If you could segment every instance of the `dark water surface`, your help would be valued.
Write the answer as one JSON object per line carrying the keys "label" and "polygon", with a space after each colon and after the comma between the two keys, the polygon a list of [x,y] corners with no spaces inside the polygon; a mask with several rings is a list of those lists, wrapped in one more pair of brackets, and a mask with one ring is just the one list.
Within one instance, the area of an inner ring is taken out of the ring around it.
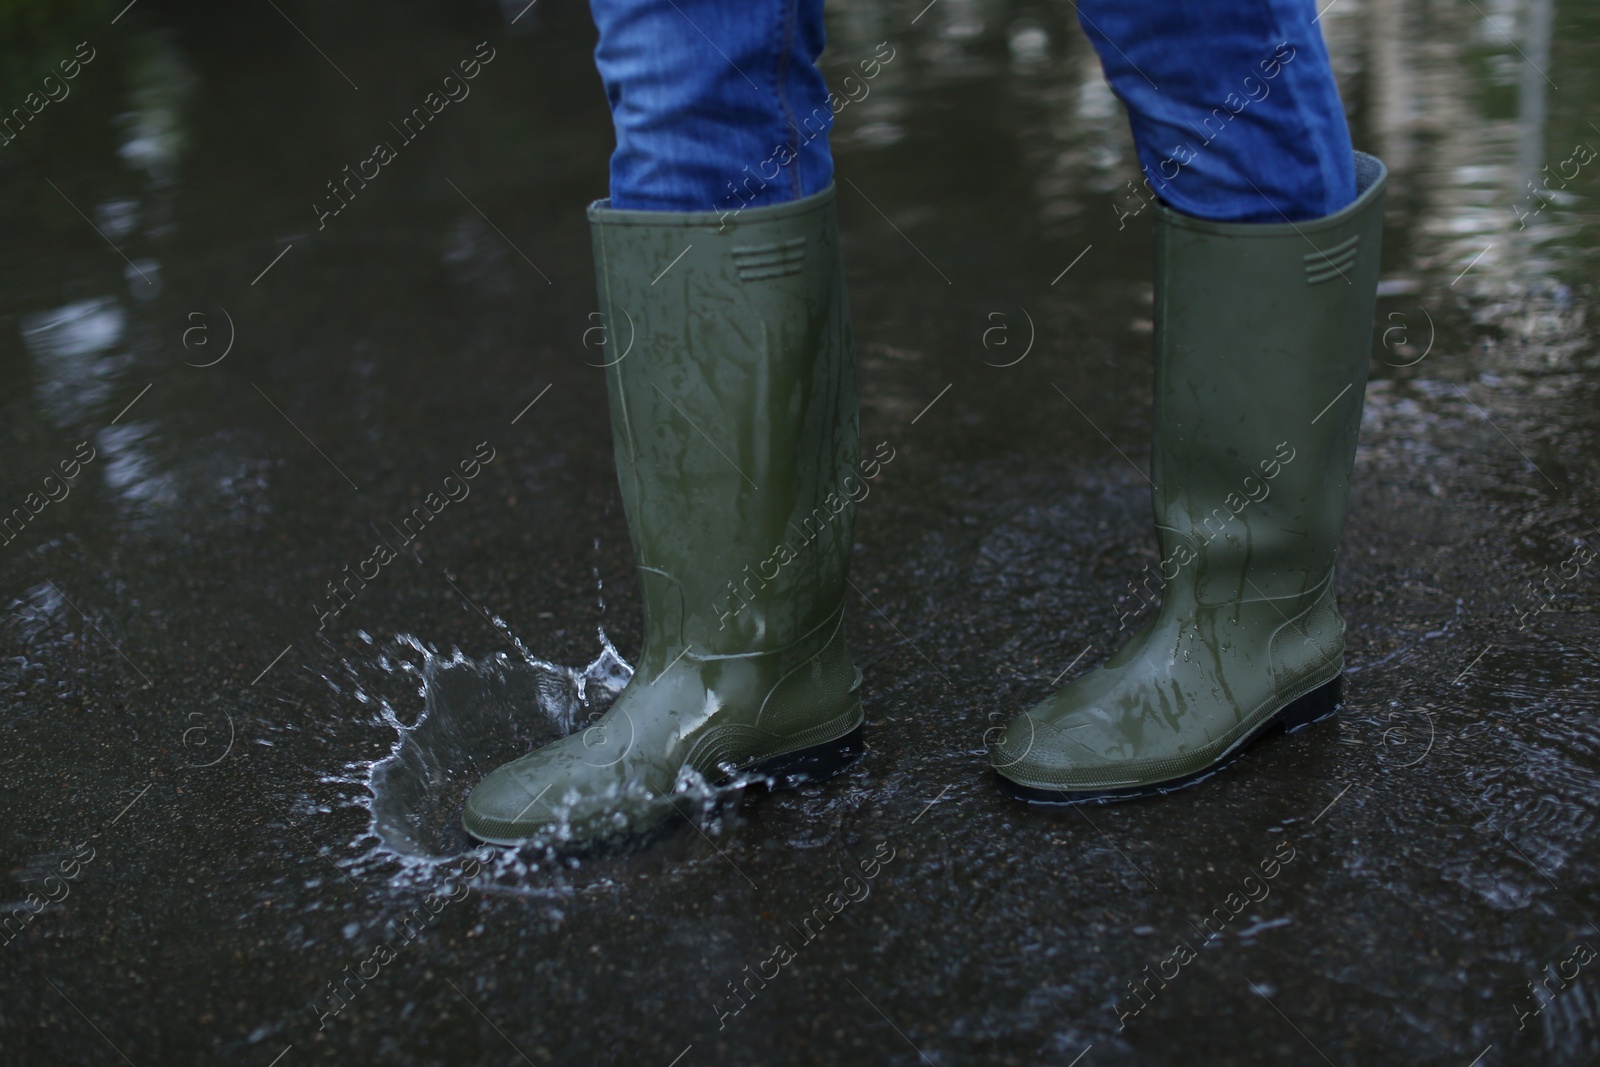
{"label": "dark water surface", "polygon": [[[1030,810],[1002,796],[985,768],[984,731],[1109,654],[1141,568],[1157,560],[1147,504],[1151,238],[1125,122],[1065,4],[956,1],[837,5],[826,66],[837,80],[889,42],[894,56],[839,115],[840,210],[862,368],[862,440],[894,449],[859,517],[852,630],[867,697],[869,755],[850,776],[788,794],[709,793],[646,846],[575,857],[491,851],[476,876],[456,821],[465,792],[495,763],[583,723],[627,678],[640,607],[610,457],[584,205],[603,193],[610,132],[583,4],[141,3],[7,8],[6,109],[87,43],[77,77],[0,151],[0,511],[47,502],[0,545],[0,920],[0,1064],[1056,1064],[1592,1064],[1600,1061],[1600,733],[1596,563],[1569,562],[1600,535],[1595,199],[1600,123],[1600,13],[1579,1],[1340,0],[1323,18],[1357,136],[1394,169],[1373,375],[1339,582],[1350,631],[1348,699],[1339,719],[1265,742],[1216,780],[1167,800],[1062,811]],[[473,53],[491,56],[462,98],[408,141],[392,128]],[[466,461],[477,473],[406,546],[397,530]],[[346,205],[326,187],[384,140],[396,153]],[[336,600],[329,585],[376,564],[379,575]]]}

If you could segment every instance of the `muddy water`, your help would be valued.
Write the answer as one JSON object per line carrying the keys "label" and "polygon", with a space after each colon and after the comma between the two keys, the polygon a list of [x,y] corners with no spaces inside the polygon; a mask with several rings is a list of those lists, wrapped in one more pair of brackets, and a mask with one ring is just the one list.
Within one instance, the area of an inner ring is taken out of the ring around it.
{"label": "muddy water", "polygon": [[[221,9],[148,2],[62,8],[13,38],[2,81],[15,102],[88,42],[69,95],[41,109],[0,158],[4,507],[48,500],[0,549],[0,772],[4,773],[0,1063],[445,1063],[1590,1064],[1600,1057],[1599,913],[1596,571],[1574,554],[1596,530],[1595,168],[1577,148],[1600,145],[1600,20],[1582,4],[1341,1],[1323,17],[1357,135],[1394,169],[1372,382],[1339,586],[1350,629],[1348,702],[1337,720],[1267,741],[1215,781],[1165,801],[1046,813],[1004,799],[984,770],[984,730],[1110,653],[1141,568],[1157,559],[1148,519],[1150,232],[1124,122],[1064,4],[849,4],[832,13],[828,67],[838,79],[888,41],[895,56],[839,116],[840,203],[862,368],[863,440],[896,449],[859,519],[852,640],[866,680],[870,752],[852,775],[793,793],[707,789],[652,841],[574,857],[549,848],[474,851],[455,826],[463,794],[489,766],[589,721],[627,679],[639,605],[610,462],[603,382],[585,335],[594,302],[582,205],[602,192],[610,137],[581,5]],[[485,40],[493,53],[471,85],[347,203],[326,188]]]}

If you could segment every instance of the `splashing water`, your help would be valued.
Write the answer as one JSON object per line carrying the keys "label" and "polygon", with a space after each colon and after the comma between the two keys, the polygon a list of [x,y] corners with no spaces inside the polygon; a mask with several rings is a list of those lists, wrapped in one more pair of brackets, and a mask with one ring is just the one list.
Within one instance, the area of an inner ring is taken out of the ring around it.
{"label": "splashing water", "polygon": [[[375,678],[347,660],[343,663],[351,696],[397,735],[386,758],[349,765],[352,777],[366,786],[369,820],[370,860],[398,862],[397,882],[434,880],[440,867],[474,851],[482,860],[485,848],[462,830],[459,820],[468,792],[496,766],[591,724],[610,706],[634,673],[599,627],[600,650],[591,662],[581,668],[552,663],[533,654],[497,616],[492,620],[516,648],[519,658],[501,652],[476,660],[453,648],[449,656],[412,635],[401,634],[380,645],[364,632],[358,635],[378,650],[371,664],[383,673]],[[495,854],[479,887],[541,896],[527,876],[557,863],[568,835],[559,824],[547,836]],[[716,786],[686,768],[672,797],[662,799],[664,816],[672,807],[704,828],[717,829],[721,814],[751,784],[743,778]],[[411,703],[418,696],[424,707],[414,723],[405,723],[394,707]],[[335,691],[343,688],[324,676]]]}
{"label": "splashing water", "polygon": [[[493,620],[520,653],[520,659],[501,652],[476,660],[453,648],[449,657],[413,635],[401,634],[379,646],[375,664],[386,676],[377,688],[355,684],[354,699],[372,706],[397,735],[388,756],[368,765],[371,829],[380,849],[401,857],[435,861],[447,860],[468,851],[476,843],[459,828],[459,815],[469,790],[497,765],[559,738],[603,713],[632,676],[632,669],[599,628],[600,653],[583,668],[565,666],[536,657],[497,616]],[[423,711],[411,724],[394,711],[401,694],[383,695],[397,680],[423,699]],[[357,676],[362,673],[347,661],[346,672]],[[364,632],[360,638],[376,645]]]}

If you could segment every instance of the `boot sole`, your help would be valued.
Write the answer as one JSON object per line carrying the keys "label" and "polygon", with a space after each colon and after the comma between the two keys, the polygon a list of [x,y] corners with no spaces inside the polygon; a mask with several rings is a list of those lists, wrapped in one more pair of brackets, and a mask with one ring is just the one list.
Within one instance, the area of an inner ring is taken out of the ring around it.
{"label": "boot sole", "polygon": [[724,782],[739,779],[763,782],[770,791],[783,791],[830,779],[844,772],[862,759],[867,751],[864,735],[865,724],[861,723],[845,734],[833,740],[765,760],[725,778]]}
{"label": "boot sole", "polygon": [[1021,785],[996,772],[1004,791],[1033,805],[1048,806],[1067,806],[1091,803],[1108,803],[1167,794],[1199,784],[1232,765],[1255,743],[1275,728],[1282,727],[1286,733],[1292,734],[1333,716],[1342,704],[1342,675],[1290,702],[1268,718],[1219,761],[1197,772],[1161,782],[1115,789],[1053,790]]}

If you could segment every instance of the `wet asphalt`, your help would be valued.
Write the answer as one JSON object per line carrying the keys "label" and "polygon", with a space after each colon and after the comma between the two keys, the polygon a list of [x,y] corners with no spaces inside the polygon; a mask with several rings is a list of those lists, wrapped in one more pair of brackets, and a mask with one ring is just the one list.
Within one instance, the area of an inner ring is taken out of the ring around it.
{"label": "wet asphalt", "polygon": [[[850,775],[786,794],[736,789],[690,809],[650,841],[575,857],[474,849],[455,826],[463,795],[486,769],[583,721],[620,685],[639,640],[638,598],[611,460],[583,206],[603,193],[610,134],[586,10],[576,2],[219,7],[150,1],[64,6],[8,35],[3,90],[16,101],[75,58],[78,72],[0,153],[0,507],[28,509],[0,546],[0,1064],[966,1064],[1591,1064],[1600,1059],[1599,634],[1596,627],[1600,352],[1594,343],[1600,18],[1577,3],[1434,4],[1346,0],[1323,18],[1356,137],[1393,169],[1373,370],[1338,583],[1348,634],[1346,705],[1334,720],[1264,741],[1224,774],[1172,798],[1079,809],[1035,810],[1002,796],[986,768],[984,732],[1112,651],[1140,569],[1157,560],[1149,513],[1151,234],[1124,121],[1066,4],[961,2],[840,5],[823,68],[838,79],[887,42],[895,56],[838,117],[839,206],[861,369],[862,441],[894,451],[859,514],[849,626],[865,684],[869,753]],[[478,58],[470,96],[450,104],[336,213],[327,186],[463,61]],[[421,533],[403,524],[434,493]]]}

